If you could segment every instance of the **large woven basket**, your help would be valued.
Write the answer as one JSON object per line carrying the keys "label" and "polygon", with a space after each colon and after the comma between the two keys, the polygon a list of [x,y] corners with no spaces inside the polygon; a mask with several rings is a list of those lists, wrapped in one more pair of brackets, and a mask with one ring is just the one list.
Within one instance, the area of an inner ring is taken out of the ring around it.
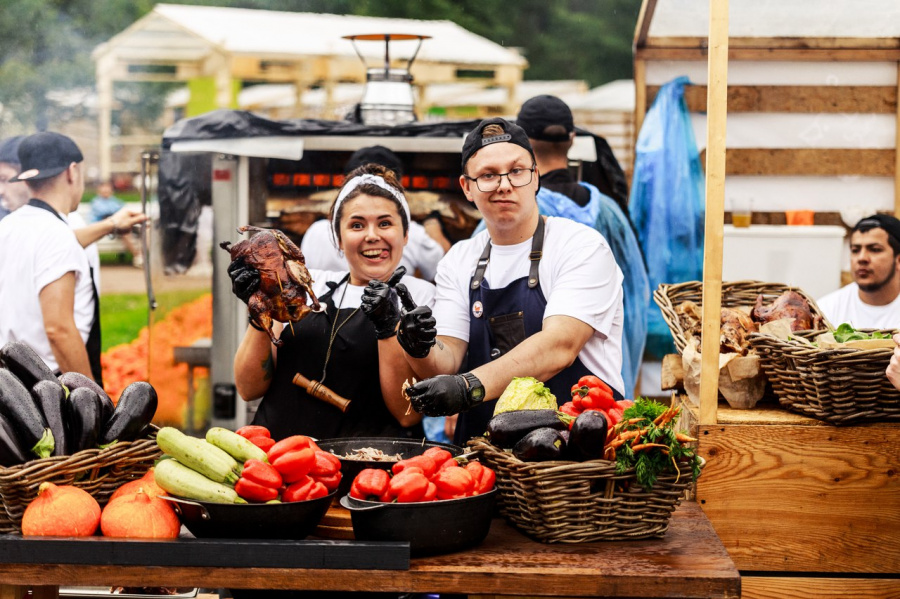
{"label": "large woven basket", "polygon": [[[752,334],[750,338],[751,344],[759,352],[767,352],[771,355],[778,356],[778,360],[762,361],[763,366],[781,405],[789,410],[838,425],[877,421],[900,421],[900,392],[888,381],[885,372],[894,351],[890,348],[868,349],[863,350],[850,348],[820,349],[795,340],[783,341],[766,335]],[[897,330],[881,330],[885,333],[894,334]]]}
{"label": "large woven basket", "polygon": [[501,514],[520,530],[535,539],[547,543],[576,543],[609,540],[633,540],[663,536],[667,529],[671,515],[693,482],[690,469],[686,465],[681,472],[661,475],[651,491],[647,492],[637,485],[633,470],[617,476],[615,461],[595,460],[583,462],[523,462],[508,451],[501,450],[482,437],[468,441],[468,446],[478,452],[480,460],[496,472]]}
{"label": "large woven basket", "polygon": [[[832,328],[814,300],[801,289],[778,283],[768,283],[750,280],[723,283],[721,293],[721,306],[730,308],[752,306],[756,303],[758,295],[763,295],[764,302],[770,303],[787,291],[795,291],[808,301],[812,315],[821,317],[825,328]],[[682,302],[692,301],[702,308],[702,281],[692,281],[678,284],[660,284],[653,295],[672,334],[674,342],[679,353],[683,353],[688,341],[682,328],[675,310]]]}
{"label": "large woven basket", "polygon": [[27,506],[37,495],[40,483],[51,482],[57,485],[72,485],[83,489],[91,494],[102,506],[120,485],[143,475],[162,454],[155,441],[156,428],[153,427],[149,437],[131,442],[117,443],[104,449],[90,449],[81,451],[69,456],[49,457],[6,468],[0,468],[0,498],[4,508],[0,513],[0,533],[20,532],[22,517]]}

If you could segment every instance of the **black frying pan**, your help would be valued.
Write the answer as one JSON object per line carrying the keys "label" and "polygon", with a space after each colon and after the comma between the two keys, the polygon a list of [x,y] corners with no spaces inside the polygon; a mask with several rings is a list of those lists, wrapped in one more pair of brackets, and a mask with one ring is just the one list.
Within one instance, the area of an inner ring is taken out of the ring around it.
{"label": "black frying pan", "polygon": [[197,538],[242,538],[302,540],[313,532],[327,511],[336,493],[332,492],[327,496],[307,501],[273,504],[229,504],[206,502],[162,495],[161,498],[170,501],[187,529]]}
{"label": "black frying pan", "polygon": [[492,519],[497,492],[496,488],[484,494],[459,499],[411,503],[384,503],[354,499],[348,495],[341,497],[340,505],[350,511],[355,539],[367,541],[409,541],[411,555],[418,556],[447,553],[471,547],[480,544],[488,534]]}
{"label": "black frying pan", "polygon": [[[328,439],[317,441],[317,445],[324,451],[333,453],[339,457],[361,448],[371,448],[380,450],[388,455],[399,454],[404,459],[420,455],[431,447],[441,447],[449,451],[454,457],[463,454],[463,449],[459,446],[423,440],[400,439],[400,438],[359,437],[353,438]],[[376,461],[345,459],[341,457],[341,470],[342,476],[338,492],[339,497],[347,494],[356,475],[363,470],[369,468],[380,469],[390,471],[395,461]]]}

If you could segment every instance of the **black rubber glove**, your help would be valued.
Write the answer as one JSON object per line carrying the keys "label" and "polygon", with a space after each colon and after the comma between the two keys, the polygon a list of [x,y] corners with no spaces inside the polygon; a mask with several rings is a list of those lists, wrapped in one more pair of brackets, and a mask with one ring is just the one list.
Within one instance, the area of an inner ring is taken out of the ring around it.
{"label": "black rubber glove", "polygon": [[479,380],[470,373],[464,375],[441,375],[421,381],[407,388],[406,393],[410,400],[414,410],[427,416],[444,416],[451,415],[468,410],[482,402],[484,397],[484,389]]}
{"label": "black rubber glove", "polygon": [[398,341],[401,346],[412,358],[423,358],[427,356],[431,348],[436,342],[436,322],[429,307],[425,306],[416,306],[406,286],[401,283],[396,286],[396,291],[404,307],[400,317],[400,322],[397,334]]}
{"label": "black rubber glove", "polygon": [[246,264],[243,258],[237,258],[228,265],[227,272],[232,281],[232,290],[234,294],[246,304],[259,287],[260,283],[260,276],[259,271],[255,268]]}
{"label": "black rubber glove", "polygon": [[370,280],[368,286],[364,289],[360,307],[364,313],[375,326],[376,336],[379,340],[390,338],[396,334],[397,325],[400,319],[400,309],[397,294],[394,288],[406,273],[406,267],[400,266],[394,272],[387,282],[376,280]]}

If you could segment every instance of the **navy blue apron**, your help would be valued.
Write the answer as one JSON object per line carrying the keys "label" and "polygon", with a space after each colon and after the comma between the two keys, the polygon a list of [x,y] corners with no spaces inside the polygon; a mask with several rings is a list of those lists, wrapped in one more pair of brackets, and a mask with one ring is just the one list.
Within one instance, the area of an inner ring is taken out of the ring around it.
{"label": "navy blue apron", "polygon": [[[474,369],[507,353],[528,337],[541,331],[547,302],[540,287],[539,272],[544,236],[544,217],[540,217],[532,242],[529,275],[514,281],[504,288],[493,290],[483,278],[490,259],[491,244],[489,240],[480,258],[470,284],[469,303],[471,309],[467,361],[468,370]],[[459,414],[454,435],[454,442],[463,446],[468,439],[484,434],[496,404],[491,400]],[[581,376],[592,374],[577,357],[572,364],[545,383],[556,396],[559,406],[571,399],[571,388]],[[624,398],[613,388],[614,397],[619,400]],[[476,309],[476,303],[480,303],[480,309]]]}
{"label": "navy blue apron", "polygon": [[[331,289],[318,299],[327,308],[325,312],[309,314],[300,321],[283,328],[280,338],[284,343],[278,350],[278,362],[270,386],[258,408],[253,423],[268,427],[273,437],[278,439],[297,434],[320,438],[382,437],[421,438],[425,435],[421,424],[403,428],[387,409],[381,392],[377,340],[374,327],[361,309],[338,308],[334,290],[349,280],[349,274],[338,283],[326,283]],[[345,414],[333,406],[307,394],[306,390],[293,384],[293,376],[298,372],[311,380],[321,380],[331,334],[336,325],[345,324],[337,329],[324,383],[336,393],[352,401]]]}
{"label": "navy blue apron", "polygon": [[[101,338],[99,304],[99,296],[94,275],[93,267],[89,267],[92,284],[92,288],[94,304],[94,309],[93,320],[86,345],[87,352],[92,375],[95,381],[102,389],[103,385],[102,377],[101,354],[102,347],[101,342]],[[49,211],[55,216],[64,222],[66,222],[50,205],[43,201],[33,197],[27,204],[31,206]]]}

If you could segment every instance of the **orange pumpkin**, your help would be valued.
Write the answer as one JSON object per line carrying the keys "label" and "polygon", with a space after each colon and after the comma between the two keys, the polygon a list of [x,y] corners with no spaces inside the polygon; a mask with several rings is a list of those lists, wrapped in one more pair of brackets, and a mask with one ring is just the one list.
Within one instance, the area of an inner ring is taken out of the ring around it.
{"label": "orange pumpkin", "polygon": [[92,536],[97,529],[101,514],[101,510],[97,501],[87,492],[77,487],[66,485],[58,486],[48,481],[40,484],[37,497],[29,503],[22,517],[22,536]]}
{"label": "orange pumpkin", "polygon": [[158,539],[177,538],[180,530],[180,521],[169,503],[157,497],[153,497],[140,490],[134,494],[121,496],[114,501],[110,501],[101,513],[100,524],[103,535],[109,537],[139,538]]}
{"label": "orange pumpkin", "polygon": [[131,495],[136,493],[140,490],[152,497],[163,495],[168,495],[165,491],[155,483],[154,473],[151,467],[142,478],[125,483],[118,488],[116,490],[110,498],[109,502],[125,495]]}

